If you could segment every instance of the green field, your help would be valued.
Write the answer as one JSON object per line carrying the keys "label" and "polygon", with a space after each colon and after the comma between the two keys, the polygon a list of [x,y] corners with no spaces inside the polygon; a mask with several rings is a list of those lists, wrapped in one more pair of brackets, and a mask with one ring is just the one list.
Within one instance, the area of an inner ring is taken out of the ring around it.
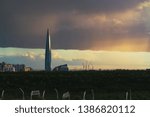
{"label": "green field", "polygon": [[[27,100],[29,100],[31,91],[35,90],[39,90],[42,98],[42,94],[44,90],[45,92],[45,99],[57,99],[56,97],[56,93],[53,89],[57,89],[59,94],[59,98],[61,101],[63,93],[69,91],[70,95],[70,99],[74,100],[79,99],[83,99],[84,90],[85,92],[86,90],[86,99],[92,99],[91,92],[92,89],[94,92],[94,99],[97,100],[125,100],[126,98],[126,92],[127,92],[131,93],[132,99],[135,100],[145,100],[150,99],[150,71],[142,70],[115,70],[109,71],[105,70],[107,71],[81,71],[59,72],[31,72],[9,73],[0,73],[0,92],[5,91],[3,99],[22,99],[21,96],[21,92],[17,89],[19,88],[23,89],[25,98]],[[39,97],[38,99],[43,99]]]}

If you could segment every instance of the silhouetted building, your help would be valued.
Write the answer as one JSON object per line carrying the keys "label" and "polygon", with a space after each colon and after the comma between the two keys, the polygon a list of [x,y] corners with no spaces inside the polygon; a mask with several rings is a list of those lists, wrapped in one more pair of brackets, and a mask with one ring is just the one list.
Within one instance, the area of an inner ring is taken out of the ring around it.
{"label": "silhouetted building", "polygon": [[63,64],[65,65],[61,65],[54,68],[53,71],[69,71],[69,69],[67,65],[68,64]]}
{"label": "silhouetted building", "polygon": [[0,72],[4,71],[3,70],[3,66],[1,62],[0,64]]}
{"label": "silhouetted building", "polygon": [[7,63],[3,62],[1,63],[0,64],[0,72],[3,72],[4,65]]}
{"label": "silhouetted building", "polygon": [[13,65],[15,69],[16,72],[21,72],[25,71],[25,65],[23,64],[15,64],[17,65]]}
{"label": "silhouetted building", "polygon": [[49,29],[47,29],[46,43],[45,54],[45,71],[51,71],[51,42],[50,38]]}

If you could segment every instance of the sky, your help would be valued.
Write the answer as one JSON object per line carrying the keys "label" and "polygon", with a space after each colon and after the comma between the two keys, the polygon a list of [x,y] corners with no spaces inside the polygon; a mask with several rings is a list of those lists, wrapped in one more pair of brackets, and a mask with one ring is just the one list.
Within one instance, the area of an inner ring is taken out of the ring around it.
{"label": "sky", "polygon": [[[150,64],[150,53],[148,52],[129,52],[109,51],[103,51],[83,50],[67,50],[60,49],[56,50],[52,50],[52,68],[53,68],[59,65],[65,64],[67,63],[68,64],[70,69],[72,70],[76,70],[94,69],[98,70],[101,69],[144,69],[149,68]],[[31,67],[35,69],[33,70],[43,70],[44,68],[45,49],[34,49],[14,48],[0,48],[0,61],[4,61],[7,63],[20,64],[25,63],[26,65]],[[89,66],[90,67],[85,67],[85,66]],[[83,67],[84,65],[84,69]]]}
{"label": "sky", "polygon": [[17,63],[17,62],[26,64],[36,69],[44,69],[44,49],[45,47],[46,31],[48,27],[50,30],[53,52],[53,66],[67,63],[70,67],[74,69],[79,68],[81,69],[83,64],[88,64],[98,69],[102,68],[105,69],[125,68],[130,69],[141,69],[149,67],[150,59],[149,51],[150,51],[150,0],[20,0],[1,0],[0,7],[0,62],[5,61],[12,63]]}

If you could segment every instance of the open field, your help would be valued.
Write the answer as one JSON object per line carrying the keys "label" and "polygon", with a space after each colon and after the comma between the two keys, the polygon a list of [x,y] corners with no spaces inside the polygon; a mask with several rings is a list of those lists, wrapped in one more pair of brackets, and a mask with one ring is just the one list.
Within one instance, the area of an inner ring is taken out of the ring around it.
{"label": "open field", "polygon": [[150,99],[150,71],[142,70],[116,70],[112,71],[84,71],[56,72],[34,72],[6,73],[0,73],[0,92],[4,91],[4,95],[3,99],[22,99],[22,92],[18,89],[21,88],[24,92],[24,98],[28,100],[30,97],[31,91],[35,90],[39,90],[40,92],[41,98],[45,90],[45,95],[44,99],[57,99],[56,97],[56,93],[53,89],[57,89],[58,93],[59,94],[58,99],[62,99],[62,94],[68,91],[69,91],[70,95],[70,99],[83,99],[83,96],[86,90],[87,97],[86,95],[86,99],[92,99],[92,96],[91,91],[95,92],[94,93],[94,99],[97,100],[122,100],[126,99],[126,92],[131,93],[133,101],[137,99],[141,100]]}

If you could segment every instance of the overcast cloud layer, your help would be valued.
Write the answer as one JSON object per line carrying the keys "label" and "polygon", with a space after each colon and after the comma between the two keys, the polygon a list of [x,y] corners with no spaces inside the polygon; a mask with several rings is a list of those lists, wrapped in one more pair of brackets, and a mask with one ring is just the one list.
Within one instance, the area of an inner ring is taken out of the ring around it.
{"label": "overcast cloud layer", "polygon": [[150,17],[149,13],[150,9],[150,0],[1,0],[0,7],[0,47],[13,47],[36,48],[44,48],[45,44],[46,30],[50,27],[51,33],[52,47],[56,49],[79,49],[106,50],[129,51],[150,51]]}

